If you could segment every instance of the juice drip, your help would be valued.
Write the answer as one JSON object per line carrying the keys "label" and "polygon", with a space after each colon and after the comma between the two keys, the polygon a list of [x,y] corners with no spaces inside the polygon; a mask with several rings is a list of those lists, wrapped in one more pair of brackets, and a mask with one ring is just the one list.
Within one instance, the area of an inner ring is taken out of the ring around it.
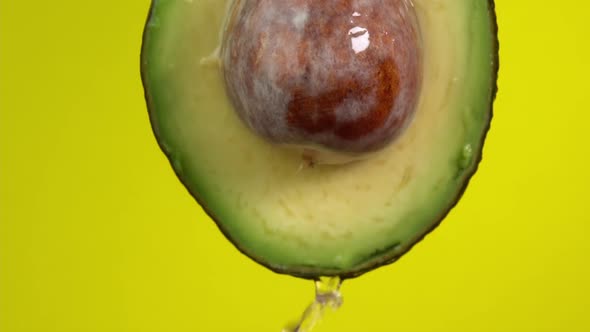
{"label": "juice drip", "polygon": [[340,289],[342,282],[339,277],[323,277],[316,281],[315,282],[315,289],[316,293],[314,302],[307,307],[298,323],[294,326],[290,326],[283,329],[282,332],[310,332],[324,317],[327,309],[332,310],[337,310],[342,305],[343,301],[340,291]]}

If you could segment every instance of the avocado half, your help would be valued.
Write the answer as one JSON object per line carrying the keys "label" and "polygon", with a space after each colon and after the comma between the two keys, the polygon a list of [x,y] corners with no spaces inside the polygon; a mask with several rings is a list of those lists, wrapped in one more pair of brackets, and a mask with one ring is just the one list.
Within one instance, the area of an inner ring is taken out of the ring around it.
{"label": "avocado half", "polygon": [[275,272],[306,278],[325,276],[355,277],[380,266],[394,262],[436,227],[458,201],[481,160],[483,143],[490,125],[498,68],[497,28],[493,0],[412,0],[417,13],[423,48],[423,82],[415,117],[402,135],[395,142],[367,159],[343,165],[319,165],[305,168],[299,154],[261,139],[242,123],[227,98],[216,52],[219,48],[226,15],[231,1],[211,0],[153,0],[144,34],[141,61],[141,72],[152,127],[160,147],[166,155],[179,179],[232,243],[244,254]]}

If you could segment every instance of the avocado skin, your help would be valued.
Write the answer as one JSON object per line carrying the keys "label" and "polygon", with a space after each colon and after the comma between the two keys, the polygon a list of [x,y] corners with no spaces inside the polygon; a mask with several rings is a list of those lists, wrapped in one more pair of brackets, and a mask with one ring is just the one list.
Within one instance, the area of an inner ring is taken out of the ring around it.
{"label": "avocado skin", "polygon": [[[245,256],[276,273],[288,275],[304,279],[317,280],[321,277],[339,276],[342,280],[355,278],[382,266],[392,264],[408,252],[431,232],[439,226],[449,213],[457,204],[463,195],[472,177],[476,172],[483,157],[482,153],[483,149],[479,149],[471,172],[466,175],[464,182],[453,201],[440,215],[430,228],[417,237],[411,243],[400,250],[398,246],[394,245],[384,251],[375,253],[367,257],[364,263],[351,270],[344,272],[338,269],[322,269],[320,274],[315,266],[306,266],[288,267],[271,264],[243,249],[238,242],[234,240],[197,192],[191,189],[183,175],[174,165],[171,153],[163,145],[155,117],[154,104],[148,91],[151,91],[147,78],[146,47],[149,41],[149,24],[154,14],[154,9],[158,0],[152,0],[142,35],[142,45],[140,55],[140,73],[142,84],[144,88],[144,96],[153,133],[160,148],[167,158],[178,179],[190,194],[214,222],[225,237],[229,241]],[[500,65],[499,53],[498,26],[494,0],[487,0],[489,9],[488,14],[490,19],[492,43],[491,83],[488,113],[489,117],[479,142],[484,142],[489,131],[493,115],[493,106],[498,90],[497,82]]]}

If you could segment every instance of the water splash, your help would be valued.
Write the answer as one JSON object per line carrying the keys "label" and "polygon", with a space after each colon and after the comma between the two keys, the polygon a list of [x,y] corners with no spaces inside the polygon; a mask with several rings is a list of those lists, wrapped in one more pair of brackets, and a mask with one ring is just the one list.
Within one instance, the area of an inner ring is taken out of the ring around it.
{"label": "water splash", "polygon": [[316,294],[314,302],[307,307],[298,323],[284,328],[281,332],[309,332],[320,323],[326,313],[326,310],[336,310],[343,304],[343,299],[340,290],[342,282],[339,277],[323,277],[316,281],[315,282],[315,288]]}

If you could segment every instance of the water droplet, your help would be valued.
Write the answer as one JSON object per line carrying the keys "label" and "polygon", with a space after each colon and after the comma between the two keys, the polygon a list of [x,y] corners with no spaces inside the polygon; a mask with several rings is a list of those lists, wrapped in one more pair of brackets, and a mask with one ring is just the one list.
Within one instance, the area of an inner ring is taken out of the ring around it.
{"label": "water droplet", "polygon": [[178,175],[182,175],[183,173],[183,164],[180,158],[173,156],[171,158],[172,165],[174,169]]}
{"label": "water droplet", "polygon": [[465,169],[469,167],[472,163],[473,157],[473,149],[471,143],[466,143],[468,144],[465,144],[461,152],[459,163],[460,170],[461,169]]}
{"label": "water droplet", "polygon": [[160,21],[158,17],[154,16],[152,17],[151,17],[147,25],[148,25],[149,28],[159,28],[160,26]]}
{"label": "water droplet", "polygon": [[160,146],[162,150],[166,155],[170,155],[173,153],[173,149],[171,147],[165,139],[160,139]]}

